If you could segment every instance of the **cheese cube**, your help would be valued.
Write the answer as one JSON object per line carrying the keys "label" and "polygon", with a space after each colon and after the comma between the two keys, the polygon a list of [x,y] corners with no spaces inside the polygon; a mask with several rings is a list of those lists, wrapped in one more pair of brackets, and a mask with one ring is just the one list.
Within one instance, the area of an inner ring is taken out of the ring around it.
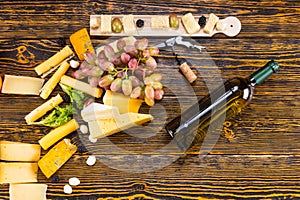
{"label": "cheese cube", "polygon": [[189,34],[192,34],[198,32],[200,30],[200,26],[197,22],[194,17],[191,13],[189,13],[185,14],[182,18],[182,22],[186,30]]}
{"label": "cheese cube", "polygon": [[0,141],[0,160],[11,161],[27,161],[29,162],[34,161],[38,161],[40,158],[41,149],[40,145],[36,144],[32,144],[17,142],[4,141]]}
{"label": "cheese cube", "polygon": [[158,29],[165,28],[169,28],[169,16],[153,16],[155,17],[151,17],[151,28]]}
{"label": "cheese cube", "polygon": [[28,184],[30,183],[24,184],[12,183],[11,185],[10,183],[9,190],[10,200],[47,200],[46,196],[47,186],[46,184]]}
{"label": "cheese cube", "polygon": [[112,32],[111,21],[112,20],[111,15],[101,15],[100,18],[101,21],[100,26],[100,32],[103,33],[110,33]]}
{"label": "cheese cube", "polygon": [[213,31],[215,26],[219,20],[219,16],[218,18],[215,14],[211,13],[209,16],[209,18],[204,28],[204,32],[208,34],[211,34]]}
{"label": "cheese cube", "polygon": [[33,95],[39,95],[39,91],[40,91],[44,82],[44,80],[45,79],[22,76],[5,75],[4,78],[4,80],[2,88],[2,93],[13,94]]}
{"label": "cheese cube", "polygon": [[130,15],[124,15],[122,19],[124,31],[127,34],[131,34],[135,32],[136,30],[135,24],[134,21],[134,17],[131,13]]}
{"label": "cheese cube", "polygon": [[12,162],[0,162],[0,184],[5,183],[18,183],[33,182],[37,182],[37,177],[38,167],[37,163],[30,163]]}
{"label": "cheese cube", "polygon": [[126,113],[121,115],[117,118],[105,119],[101,119],[89,122],[89,127],[90,133],[92,138],[102,138],[113,134],[129,128],[135,126],[140,125],[144,123],[153,119],[153,116],[148,114],[130,113]]}

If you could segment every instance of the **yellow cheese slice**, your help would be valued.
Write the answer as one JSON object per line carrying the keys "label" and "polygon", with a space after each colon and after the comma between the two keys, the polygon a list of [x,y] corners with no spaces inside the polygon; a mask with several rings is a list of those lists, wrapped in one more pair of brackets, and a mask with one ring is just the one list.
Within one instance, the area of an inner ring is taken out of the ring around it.
{"label": "yellow cheese slice", "polygon": [[13,162],[0,162],[0,184],[5,183],[18,183],[33,182],[37,182],[37,175],[38,167],[37,163],[31,163]]}
{"label": "yellow cheese slice", "polygon": [[47,186],[46,184],[42,184],[22,183],[11,183],[9,187],[9,190],[10,200],[47,200],[46,196]]}
{"label": "yellow cheese slice", "polygon": [[18,142],[4,141],[0,141],[0,160],[11,161],[27,161],[29,162],[34,161],[38,161],[40,158],[41,149],[40,145],[36,144],[31,144]]}
{"label": "yellow cheese slice", "polygon": [[56,86],[60,81],[61,77],[66,73],[70,66],[70,64],[66,61],[64,61],[53,75],[45,84],[42,88],[41,91],[40,95],[43,99],[47,99],[52,92]]}
{"label": "yellow cheese slice", "polygon": [[75,119],[73,119],[71,120],[65,124],[54,129],[49,132],[49,133],[39,140],[39,144],[41,145],[44,150],[46,150],[54,144],[66,136],[79,128],[79,126]]}
{"label": "yellow cheese slice", "polygon": [[88,122],[89,126],[90,133],[92,138],[100,138],[111,135],[134,126],[140,125],[144,123],[153,119],[153,116],[148,114],[130,113],[121,114],[119,118],[103,119]]}
{"label": "yellow cheese slice", "polygon": [[41,89],[44,82],[44,79],[31,77],[23,76],[5,75],[4,78],[4,80],[2,88],[2,93],[11,94],[15,94],[34,95],[38,95],[40,90]]}
{"label": "yellow cheese slice", "polygon": [[122,114],[130,112],[138,113],[140,107],[144,100],[131,98],[127,96],[125,96],[119,93],[113,93],[112,91],[108,90],[106,90],[103,100],[104,105],[113,106],[118,107],[120,113]]}
{"label": "yellow cheese slice", "polygon": [[81,111],[81,115],[83,120],[86,121],[86,122],[95,120],[100,119],[114,118],[119,117],[120,114],[118,108],[113,106],[108,106],[103,104],[97,103],[93,103],[89,105]]}
{"label": "yellow cheese slice", "polygon": [[75,89],[83,92],[90,95],[95,97],[97,98],[101,97],[102,93],[102,89],[101,89],[97,87],[92,87],[88,84],[84,82],[77,80],[68,76],[64,75],[63,77],[62,75],[61,82],[63,84],[69,86]]}
{"label": "yellow cheese slice", "polygon": [[49,111],[53,109],[56,106],[63,102],[63,101],[62,97],[58,94],[54,97],[53,97],[49,100],[44,103],[38,107],[36,108],[27,115],[25,117],[25,121],[28,123],[26,124],[30,124],[43,116]]}
{"label": "yellow cheese slice", "polygon": [[77,150],[77,149],[76,145],[71,144],[69,139],[65,139],[61,141],[50,150],[43,158],[38,161],[38,165],[41,170],[46,177],[49,178],[61,167],[66,163]]}
{"label": "yellow cheese slice", "polygon": [[39,75],[40,75],[48,71],[52,68],[57,66],[58,65],[64,60],[74,54],[70,47],[69,46],[65,46],[62,50],[58,52],[48,59],[36,67],[35,68],[36,73]]}

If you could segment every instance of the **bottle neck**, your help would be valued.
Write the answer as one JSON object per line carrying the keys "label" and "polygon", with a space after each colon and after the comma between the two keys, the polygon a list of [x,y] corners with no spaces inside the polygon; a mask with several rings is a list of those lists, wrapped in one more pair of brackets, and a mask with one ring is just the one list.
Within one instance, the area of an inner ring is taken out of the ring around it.
{"label": "bottle neck", "polygon": [[248,77],[248,81],[249,81],[251,86],[253,87],[260,84],[266,80],[269,76],[278,71],[279,67],[279,65],[273,60],[271,60],[264,66],[252,74]]}

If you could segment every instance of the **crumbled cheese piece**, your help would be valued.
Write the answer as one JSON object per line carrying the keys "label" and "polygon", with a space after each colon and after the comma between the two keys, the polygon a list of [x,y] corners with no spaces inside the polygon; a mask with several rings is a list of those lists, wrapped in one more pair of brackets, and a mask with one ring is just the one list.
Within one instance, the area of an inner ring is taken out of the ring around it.
{"label": "crumbled cheese piece", "polygon": [[73,193],[72,192],[72,187],[68,184],[67,183],[64,187],[64,193],[69,194]]}
{"label": "crumbled cheese piece", "polygon": [[76,186],[80,184],[80,180],[78,178],[74,177],[72,178],[70,178],[69,181],[69,185],[74,186]]}
{"label": "crumbled cheese piece", "polygon": [[79,67],[78,66],[81,64],[77,61],[73,60],[70,61],[70,66],[75,69]]}
{"label": "crumbled cheese piece", "polygon": [[81,125],[80,127],[80,131],[84,134],[88,133],[88,127],[85,125]]}
{"label": "crumbled cheese piece", "polygon": [[97,139],[92,137],[92,135],[89,135],[89,138],[90,142],[95,143],[97,142]]}
{"label": "crumbled cheese piece", "polygon": [[96,156],[92,156],[94,155],[90,156],[89,156],[86,162],[87,165],[91,166],[95,164],[96,162]]}

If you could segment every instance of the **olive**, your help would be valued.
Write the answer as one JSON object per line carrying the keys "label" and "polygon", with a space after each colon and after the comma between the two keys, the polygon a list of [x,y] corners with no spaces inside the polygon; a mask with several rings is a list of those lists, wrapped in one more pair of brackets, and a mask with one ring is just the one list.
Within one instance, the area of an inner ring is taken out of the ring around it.
{"label": "olive", "polygon": [[142,19],[138,19],[136,22],[137,27],[141,28],[142,27],[144,26],[144,21]]}
{"label": "olive", "polygon": [[176,28],[176,30],[179,26],[179,20],[176,14],[171,14],[169,17],[169,23],[171,28]]}
{"label": "olive", "polygon": [[118,18],[114,18],[112,22],[112,31],[116,33],[120,33],[123,29],[123,26],[121,20]]}

